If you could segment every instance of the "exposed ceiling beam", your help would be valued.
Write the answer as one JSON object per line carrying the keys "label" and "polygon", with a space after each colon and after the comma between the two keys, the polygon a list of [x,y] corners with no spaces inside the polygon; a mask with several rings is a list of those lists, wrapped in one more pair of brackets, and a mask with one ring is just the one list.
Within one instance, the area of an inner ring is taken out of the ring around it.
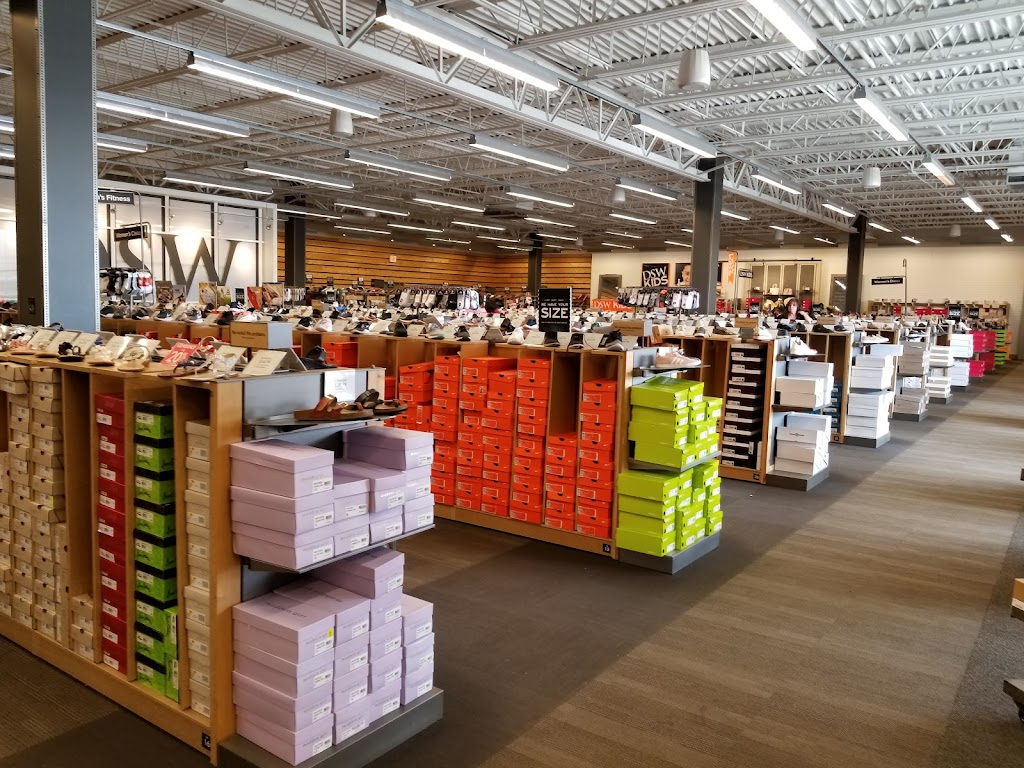
{"label": "exposed ceiling beam", "polygon": [[[195,8],[140,26],[135,29],[140,32],[147,32],[171,26],[207,15],[209,11],[204,8]],[[99,39],[96,43],[97,48],[104,47],[131,37],[128,33],[116,33]]]}

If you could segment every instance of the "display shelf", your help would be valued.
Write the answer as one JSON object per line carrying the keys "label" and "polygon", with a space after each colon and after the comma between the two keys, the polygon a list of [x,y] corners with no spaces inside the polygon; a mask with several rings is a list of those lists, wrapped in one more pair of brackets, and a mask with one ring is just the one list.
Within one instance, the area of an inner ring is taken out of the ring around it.
{"label": "display shelf", "polygon": [[575,532],[558,529],[505,517],[492,515],[455,506],[435,504],[435,517],[474,525],[485,528],[597,554],[616,557],[616,548],[612,540],[594,537]]}
{"label": "display shelf", "polygon": [[1004,680],[1003,691],[1010,696],[1018,708],[1018,715],[1022,722],[1024,722],[1024,679],[1017,679],[1015,680]]}
{"label": "display shelf", "polygon": [[896,420],[912,422],[922,422],[926,419],[928,415],[927,413],[913,414],[893,412],[891,416],[891,420]]}
{"label": "display shelf", "polygon": [[719,473],[721,477],[728,479],[740,480],[748,482],[763,483],[763,477],[767,474],[759,470],[742,467],[736,467],[724,464],[720,464]]}
{"label": "display shelf", "polygon": [[619,560],[624,563],[673,575],[696,562],[704,556],[717,549],[720,543],[721,532],[717,532],[704,538],[682,551],[664,556],[657,556],[623,549],[619,549]]}
{"label": "display shelf", "polygon": [[964,393],[968,391],[970,385],[952,385],[951,389],[953,392]]}
{"label": "display shelf", "polygon": [[[812,490],[829,478],[829,467],[826,467],[815,474],[810,476],[787,472],[773,470],[768,473],[765,484],[770,486],[806,492]],[[850,438],[846,438],[848,443]]]}
{"label": "display shelf", "polygon": [[938,404],[949,404],[953,399],[951,395],[945,397],[929,396],[929,404],[935,403]]}
{"label": "display shelf", "polygon": [[[443,691],[435,686],[430,692],[373,723],[366,729],[346,740],[299,764],[296,768],[363,768],[441,719],[443,712]],[[218,765],[222,768],[290,768],[291,764],[269,753],[241,736],[235,735],[225,741],[220,747]]]}
{"label": "display shelf", "polygon": [[435,525],[429,525],[412,530],[390,538],[375,542],[365,547],[336,556],[299,569],[293,569],[244,557],[242,559],[250,570],[292,574],[298,575],[308,573],[325,566],[342,561],[382,546],[389,546],[405,538],[433,529]]}
{"label": "display shelf", "polygon": [[694,468],[699,465],[720,457],[721,455],[721,450],[717,450],[686,465],[680,468],[639,461],[632,458],[628,459],[628,464],[630,469],[645,471],[678,472],[680,474]]}
{"label": "display shelf", "polygon": [[706,368],[710,368],[712,366],[703,364],[696,366],[662,367],[654,366],[644,366],[646,365],[637,366],[636,370],[643,371],[653,371],[659,373],[665,373],[684,372]]}
{"label": "display shelf", "polygon": [[891,439],[891,431],[880,437],[876,438],[846,437],[845,444],[859,447],[878,448],[888,443]]}
{"label": "display shelf", "polygon": [[1014,601],[1011,606],[1010,613],[1011,618],[1018,619],[1016,620],[1024,621],[1024,604],[1018,604],[1019,601]]}

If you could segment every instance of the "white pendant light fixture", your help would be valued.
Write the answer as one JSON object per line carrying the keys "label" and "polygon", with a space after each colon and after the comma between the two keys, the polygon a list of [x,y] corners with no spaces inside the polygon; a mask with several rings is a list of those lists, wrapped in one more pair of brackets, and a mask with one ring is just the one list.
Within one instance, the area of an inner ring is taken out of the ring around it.
{"label": "white pendant light fixture", "polygon": [[848,209],[837,203],[830,201],[823,203],[823,207],[837,213],[842,216],[849,218],[852,218],[856,216],[855,212]]}
{"label": "white pendant light fixture", "polygon": [[345,201],[345,202],[335,202],[335,207],[360,210],[376,214],[382,214],[395,216],[406,217],[410,215],[408,211],[393,208],[379,204],[374,203]]}
{"label": "white pendant light fixture", "polygon": [[955,180],[949,174],[941,163],[931,155],[927,154],[922,163],[923,167],[939,179],[942,184],[946,186],[955,186]]}
{"label": "white pendant light fixture", "polygon": [[274,191],[271,187],[257,185],[235,180],[180,171],[168,171],[163,174],[164,181],[202,187],[219,189],[261,195],[270,195]]}
{"label": "white pendant light fixture", "polygon": [[731,218],[743,221],[747,221],[751,220],[749,216],[744,215],[724,209],[721,210],[721,215]]}
{"label": "white pendant light fixture", "polygon": [[433,166],[403,161],[378,153],[354,149],[350,149],[345,152],[346,159],[352,162],[389,171],[416,176],[438,181],[447,182],[451,181],[452,176],[448,171]]}
{"label": "white pendant light fixture", "polygon": [[682,227],[681,230],[683,232],[693,234],[694,230],[691,228]]}
{"label": "white pendant light fixture", "polygon": [[348,137],[354,135],[354,126],[352,113],[348,111],[339,109],[333,109],[330,118],[329,130],[332,135]]}
{"label": "white pendant light fixture", "polygon": [[284,214],[324,219],[338,221],[343,217],[318,211],[302,208],[278,206],[277,211]]}
{"label": "white pendant light fixture", "polygon": [[434,206],[438,206],[477,213],[482,213],[486,210],[486,206],[481,204],[474,204],[462,201],[452,198],[447,198],[418,192],[413,194],[412,201],[417,203]]}
{"label": "white pendant light fixture", "polygon": [[546,91],[555,91],[560,87],[560,81],[554,72],[480,38],[466,33],[427,14],[414,9],[398,0],[379,0],[376,11],[376,22],[419,39],[444,50],[471,60]]}
{"label": "white pendant light fixture", "polygon": [[464,245],[468,245],[472,244],[472,241],[462,240],[449,238],[433,237],[427,237],[426,240],[429,241],[447,243]]}
{"label": "white pendant light fixture", "polygon": [[630,245],[608,242],[602,242],[600,245],[608,247],[622,249],[635,250],[634,246]]}
{"label": "white pendant light fixture", "polygon": [[497,245],[496,248],[506,250],[521,252],[529,252],[531,249],[527,247],[521,246]]}
{"label": "white pendant light fixture", "polygon": [[0,159],[11,160],[15,159],[15,153],[12,147],[5,146],[0,146]]}
{"label": "white pendant light fixture", "polygon": [[1014,238],[1008,233],[1002,231],[1001,237],[1005,242],[1010,243],[1014,242]]}
{"label": "white pendant light fixture", "polygon": [[630,239],[642,239],[642,236],[624,232],[607,230],[605,233],[606,234],[614,236],[623,237]]}
{"label": "white pendant light fixture", "polygon": [[668,245],[676,246],[680,247],[691,248],[692,250],[692,244],[686,243],[679,241],[669,240],[665,240],[664,243]]}
{"label": "white pendant light fixture", "polygon": [[392,228],[411,231],[417,231],[438,234],[443,233],[444,229],[419,225],[403,224],[399,223],[390,222],[386,225]]}
{"label": "white pendant light fixture", "polygon": [[340,94],[333,90],[250,64],[200,51],[192,51],[189,55],[187,65],[189,69],[284,96],[291,99],[330,109],[344,110],[363,117],[380,118],[380,107],[370,102]]}
{"label": "white pendant light fixture", "polygon": [[525,187],[515,186],[506,186],[501,188],[504,193],[512,197],[540,202],[566,208],[573,208],[576,203],[572,200],[562,196],[533,190]]}
{"label": "white pendant light fixture", "polygon": [[479,134],[472,134],[470,140],[470,145],[478,148],[484,151],[518,160],[538,166],[561,172],[567,171],[569,167],[568,162],[559,157],[549,153],[521,146],[485,135]]}
{"label": "white pendant light fixture", "polygon": [[492,231],[505,231],[506,227],[489,224],[486,224],[461,220],[453,220],[451,224],[471,228]]}
{"label": "white pendant light fixture", "polygon": [[870,94],[863,85],[859,85],[854,92],[854,102],[877,123],[888,132],[893,139],[900,142],[906,142],[909,138],[909,132],[899,119],[894,115],[872,94]]}
{"label": "white pendant light fixture", "polygon": [[639,130],[682,148],[702,158],[714,158],[717,154],[717,149],[713,144],[702,137],[671,125],[666,122],[642,113],[633,115],[632,125]]}
{"label": "white pendant light fixture", "polygon": [[971,194],[967,193],[961,197],[961,201],[971,210],[976,213],[982,213],[983,211],[982,207]]}
{"label": "white pendant light fixture", "polygon": [[780,176],[782,175],[765,172],[754,167],[751,177],[769,185],[782,190],[791,194],[799,196],[803,193],[796,184]]}
{"label": "white pendant light fixture", "polygon": [[921,241],[913,237],[906,235],[904,235],[900,238],[915,245],[920,245]]}
{"label": "white pendant light fixture", "polygon": [[576,228],[576,225],[534,216],[526,216],[523,220],[546,225],[568,228]]}
{"label": "white pendant light fixture", "polygon": [[115,136],[110,134],[102,133],[96,133],[96,146],[100,148],[123,153],[140,153],[148,151],[149,147],[148,143],[142,140],[132,138]]}
{"label": "white pendant light fixture", "polygon": [[540,232],[536,232],[536,236],[547,239],[553,239],[574,242],[576,238],[573,236],[568,236],[550,233]]}
{"label": "white pendant light fixture", "polygon": [[893,230],[877,222],[872,221],[868,223],[869,227],[888,233],[892,233]]}
{"label": "white pendant light fixture", "polygon": [[393,233],[388,230],[381,230],[344,225],[336,225],[335,228],[341,230],[348,231],[371,234],[392,235]]}
{"label": "white pendant light fixture", "polygon": [[816,241],[824,243],[828,245],[836,245],[836,242],[826,238],[814,236],[816,237],[812,238]]}
{"label": "white pendant light fixture", "polygon": [[986,226],[987,224],[990,228],[990,229],[998,231],[1000,228],[999,224],[993,218],[989,217],[985,219]]}
{"label": "white pendant light fixture", "polygon": [[155,104],[140,99],[104,92],[96,92],[96,110],[116,113],[144,119],[155,120],[182,127],[242,138],[250,135],[249,126],[235,121]]}
{"label": "white pendant light fixture", "polygon": [[657,225],[657,220],[635,214],[619,211],[610,211],[608,215],[614,218],[638,223],[648,225]]}
{"label": "white pendant light fixture", "polygon": [[494,236],[486,235],[479,235],[476,239],[508,243],[519,243],[521,238],[511,238]]}
{"label": "white pendant light fixture", "polygon": [[671,190],[626,177],[619,177],[615,182],[615,187],[646,195],[670,202],[676,202],[679,198],[679,194]]}
{"label": "white pendant light fixture", "polygon": [[881,187],[881,169],[877,166],[866,166],[864,170],[862,185],[865,190],[877,189]]}
{"label": "white pendant light fixture", "polygon": [[616,186],[611,190],[610,201],[610,205],[615,206],[624,205],[626,202],[626,189]]}
{"label": "white pendant light fixture", "polygon": [[245,172],[255,175],[298,182],[311,185],[346,190],[351,190],[355,186],[352,180],[339,176],[333,176],[311,172],[259,162],[249,161],[244,164],[243,168]]}
{"label": "white pendant light fixture", "polygon": [[709,88],[711,81],[711,73],[709,53],[707,49],[686,49],[681,52],[679,67],[677,73],[676,85],[679,90],[686,91],[701,91]]}
{"label": "white pendant light fixture", "polygon": [[14,121],[13,117],[7,116],[0,116],[0,132],[11,133],[15,131]]}
{"label": "white pendant light fixture", "polygon": [[772,224],[769,227],[780,232],[796,235],[800,234],[800,230],[795,230],[784,226]]}
{"label": "white pendant light fixture", "polygon": [[785,0],[748,0],[753,7],[764,16],[766,20],[789,40],[799,51],[808,52],[816,50],[818,46],[818,42],[816,34],[809,24],[799,17]]}

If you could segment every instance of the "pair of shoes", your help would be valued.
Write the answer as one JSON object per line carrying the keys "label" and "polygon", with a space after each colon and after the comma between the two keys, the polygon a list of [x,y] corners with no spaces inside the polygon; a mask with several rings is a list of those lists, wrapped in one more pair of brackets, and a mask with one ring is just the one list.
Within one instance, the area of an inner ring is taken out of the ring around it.
{"label": "pair of shoes", "polygon": [[553,348],[557,348],[561,346],[557,333],[553,331],[545,332],[545,337],[543,343],[543,347]]}
{"label": "pair of shoes", "polygon": [[626,350],[623,342],[621,331],[614,329],[603,335],[599,348],[607,351],[622,352]]}
{"label": "pair of shoes", "polygon": [[662,369],[690,369],[700,367],[702,364],[700,359],[687,356],[676,350],[668,350],[670,351],[656,355],[655,368]]}
{"label": "pair of shoes", "polygon": [[793,337],[790,342],[790,347],[789,352],[790,356],[796,356],[801,357],[814,356],[818,354],[817,350],[813,349],[798,337]]}
{"label": "pair of shoes", "polygon": [[525,342],[525,335],[522,328],[514,328],[509,334],[505,341],[511,345],[523,345]]}

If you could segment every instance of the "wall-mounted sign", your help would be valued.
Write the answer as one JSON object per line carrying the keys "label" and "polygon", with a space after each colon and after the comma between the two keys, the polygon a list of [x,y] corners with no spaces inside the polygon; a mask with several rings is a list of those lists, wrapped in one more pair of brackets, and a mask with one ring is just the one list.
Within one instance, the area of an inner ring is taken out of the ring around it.
{"label": "wall-mounted sign", "polygon": [[881,277],[871,278],[871,285],[902,285],[904,282],[904,276],[887,276],[885,277]]}
{"label": "wall-mounted sign", "polygon": [[740,278],[753,279],[753,270],[749,269],[742,269],[742,268],[738,270],[738,275]]}
{"label": "wall-mounted sign", "polygon": [[968,311],[968,315],[969,319],[980,319],[980,307],[974,306],[976,307],[970,307]]}
{"label": "wall-mounted sign", "polygon": [[646,263],[642,265],[642,287],[657,287],[668,286],[669,282],[669,263]]}
{"label": "wall-mounted sign", "polygon": [[135,205],[135,193],[131,192],[108,190],[98,190],[98,201],[100,204],[129,205]]}
{"label": "wall-mounted sign", "polygon": [[541,288],[538,292],[538,330],[545,332],[570,332],[570,328],[572,301],[572,288],[557,289],[553,288]]}
{"label": "wall-mounted sign", "polygon": [[113,231],[115,242],[129,241],[134,240],[148,240],[150,236],[150,229],[149,224],[143,223],[115,228]]}
{"label": "wall-mounted sign", "polygon": [[951,320],[962,320],[962,306],[958,304],[952,304],[948,306],[947,317]]}

